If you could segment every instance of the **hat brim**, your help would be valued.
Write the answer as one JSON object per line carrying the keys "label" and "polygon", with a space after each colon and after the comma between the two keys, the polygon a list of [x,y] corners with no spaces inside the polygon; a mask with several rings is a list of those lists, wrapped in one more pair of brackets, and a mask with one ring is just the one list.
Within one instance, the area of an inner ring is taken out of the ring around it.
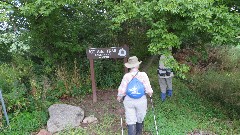
{"label": "hat brim", "polygon": [[134,64],[125,63],[124,65],[128,68],[132,68],[136,67],[142,63],[142,61],[139,62]]}

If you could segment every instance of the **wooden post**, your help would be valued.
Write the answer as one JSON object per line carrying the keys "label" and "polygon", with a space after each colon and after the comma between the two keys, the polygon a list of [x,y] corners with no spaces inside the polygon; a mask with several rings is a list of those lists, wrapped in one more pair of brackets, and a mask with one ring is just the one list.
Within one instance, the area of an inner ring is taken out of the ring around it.
{"label": "wooden post", "polygon": [[[124,66],[124,70],[125,74],[128,73],[128,68]],[[127,59],[129,58],[124,58],[124,64],[127,63]]]}
{"label": "wooden post", "polygon": [[97,102],[96,88],[95,78],[94,67],[94,60],[92,59],[88,59],[90,60],[90,64],[91,76],[92,85],[93,97],[93,101],[94,103]]}
{"label": "wooden post", "polygon": [[0,104],[0,127],[2,127],[2,119],[3,121],[2,116],[2,106]]}
{"label": "wooden post", "polygon": [[[128,68],[124,66],[124,70],[125,74],[128,73]],[[128,59],[128,57],[125,57],[124,60],[124,64],[127,63]],[[124,47],[127,48],[129,47],[125,44]],[[129,53],[129,50],[128,51]]]}

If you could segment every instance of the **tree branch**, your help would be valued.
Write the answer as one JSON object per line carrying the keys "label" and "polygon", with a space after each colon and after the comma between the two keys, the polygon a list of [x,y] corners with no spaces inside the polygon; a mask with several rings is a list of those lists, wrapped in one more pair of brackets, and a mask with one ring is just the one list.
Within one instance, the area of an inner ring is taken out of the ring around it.
{"label": "tree branch", "polygon": [[20,8],[15,5],[15,4],[8,0],[0,0],[3,2],[12,6],[16,9],[18,9]]}

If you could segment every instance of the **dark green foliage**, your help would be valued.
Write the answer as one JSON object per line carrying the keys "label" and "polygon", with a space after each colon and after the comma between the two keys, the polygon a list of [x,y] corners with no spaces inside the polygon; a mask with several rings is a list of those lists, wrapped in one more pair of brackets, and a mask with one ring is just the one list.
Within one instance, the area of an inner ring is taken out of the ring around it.
{"label": "dark green foliage", "polygon": [[3,135],[9,134],[14,135],[20,135],[18,134],[25,135],[30,134],[35,131],[36,131],[40,128],[44,126],[44,122],[45,124],[47,121],[47,112],[43,111],[34,111],[32,112],[23,112],[20,114],[16,116],[12,117],[10,117],[10,127],[1,129],[0,130],[1,131],[0,134]]}
{"label": "dark green foliage", "polygon": [[1,64],[0,67],[0,86],[2,90],[3,88],[4,92],[4,93],[8,93],[11,92],[12,87],[13,89],[14,84],[17,80],[19,76],[19,73],[12,68],[10,68],[12,67],[6,64]]}
{"label": "dark green foliage", "polygon": [[[226,6],[224,2],[217,2],[209,0],[204,1],[200,0],[191,1],[183,0],[171,0],[159,1],[155,0],[151,1],[144,1],[126,0],[121,2],[114,6],[114,12],[116,13],[113,19],[114,24],[112,27],[117,30],[122,30],[121,32],[125,33],[131,30],[134,31],[137,25],[137,31],[142,32],[140,39],[146,36],[146,44],[142,46],[147,45],[149,51],[153,54],[162,54],[169,55],[170,53],[169,48],[173,47],[174,48],[192,47],[194,48],[200,46],[204,49],[208,44],[215,45],[236,45],[240,42],[236,37],[240,34],[239,31],[240,17],[239,13],[229,12],[229,7]],[[186,72],[186,66],[181,66],[174,61],[171,63],[171,67],[176,69],[180,74]],[[185,76],[179,75],[183,78]]]}
{"label": "dark green foliage", "polygon": [[[8,51],[10,50],[10,45],[6,43],[1,43],[0,41],[0,51],[1,49],[0,58],[0,64],[4,63],[2,62],[7,62],[11,61],[11,55]],[[7,37],[2,37],[5,38],[9,38]],[[2,38],[1,36],[0,38]],[[1,34],[2,36],[2,33]]]}
{"label": "dark green foliage", "polygon": [[[39,3],[37,2],[24,3],[20,10],[27,19],[29,23],[29,29],[30,31],[26,33],[30,38],[29,40],[30,50],[33,56],[37,56],[44,59],[45,62],[49,62],[55,64],[60,64],[60,63],[73,60],[75,58],[80,58],[85,55],[85,49],[89,47],[95,47],[108,46],[111,40],[111,32],[108,28],[109,24],[109,20],[105,19],[106,15],[100,10],[104,10],[104,5],[101,3],[88,2],[76,3],[70,5],[66,5],[62,3],[47,1],[43,1]],[[49,4],[46,7],[44,4],[45,2]],[[30,7],[32,10],[30,13],[28,10]]]}
{"label": "dark green foliage", "polygon": [[95,77],[98,90],[99,89],[114,89],[118,87],[120,85],[123,74],[124,76],[124,72],[123,59],[119,60],[118,60],[110,59],[112,60],[95,60]]}

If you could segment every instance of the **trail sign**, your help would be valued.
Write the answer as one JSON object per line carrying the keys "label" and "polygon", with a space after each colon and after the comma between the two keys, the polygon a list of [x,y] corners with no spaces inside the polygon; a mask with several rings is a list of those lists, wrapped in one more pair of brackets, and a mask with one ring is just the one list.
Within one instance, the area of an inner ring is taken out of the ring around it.
{"label": "trail sign", "polygon": [[112,58],[125,58],[129,56],[129,48],[126,46],[122,46],[124,47],[119,47],[103,48],[90,48],[86,50],[87,55],[88,59],[97,59]]}
{"label": "trail sign", "polygon": [[[94,66],[94,59],[98,59],[113,58],[124,58],[124,63],[126,63],[129,56],[129,47],[125,45],[126,46],[121,47],[117,47],[103,48],[90,48],[86,50],[87,58],[88,58],[90,62],[91,78],[92,84],[93,98],[93,102],[97,102],[96,85],[95,81]],[[125,72],[126,74],[128,70],[125,66]]]}

